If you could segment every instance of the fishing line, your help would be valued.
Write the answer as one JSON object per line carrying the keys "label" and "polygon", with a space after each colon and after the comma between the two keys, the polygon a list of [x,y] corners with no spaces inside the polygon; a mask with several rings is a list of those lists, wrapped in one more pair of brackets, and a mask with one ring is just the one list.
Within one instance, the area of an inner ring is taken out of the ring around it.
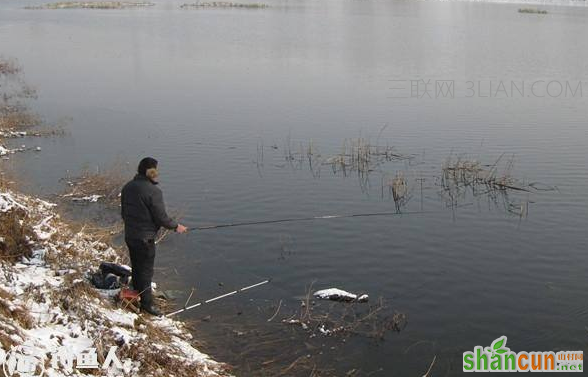
{"label": "fishing line", "polygon": [[[397,216],[418,214],[435,213],[435,212],[420,211],[418,212],[388,212],[362,213],[342,215],[327,215],[307,217],[292,218],[245,222],[221,224],[187,228],[191,231],[198,230],[208,230],[222,228],[268,224],[309,221],[333,219],[366,217],[387,216]],[[200,306],[246,291],[271,282],[271,279],[267,279],[258,283],[229,292],[224,294],[183,308],[167,314],[166,318]],[[222,253],[216,253],[223,259],[230,269],[234,269],[232,265]],[[252,272],[247,271],[248,274],[258,276]]]}
{"label": "fishing line", "polygon": [[205,226],[193,227],[187,229],[191,231],[198,230],[208,230],[221,228],[245,226],[280,223],[295,222],[322,220],[346,218],[366,217],[385,216],[394,216],[411,215],[431,213],[439,213],[437,212],[419,211],[417,212],[388,212],[366,213],[335,215],[327,215],[308,217],[291,218],[270,220],[254,221],[249,222],[233,223],[221,224]]}

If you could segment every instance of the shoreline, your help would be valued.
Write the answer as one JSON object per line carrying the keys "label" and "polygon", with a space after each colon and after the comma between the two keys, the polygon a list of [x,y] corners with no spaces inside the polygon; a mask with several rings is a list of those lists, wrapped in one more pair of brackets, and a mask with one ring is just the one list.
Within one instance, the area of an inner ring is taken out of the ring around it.
{"label": "shoreline", "polygon": [[[61,218],[54,204],[3,186],[0,190],[0,218],[3,224],[0,236],[0,243],[4,252],[14,238],[22,237],[26,245],[20,244],[23,255],[2,253],[0,281],[0,362],[10,368],[15,355],[24,354],[32,357],[48,376],[67,376],[72,369],[58,358],[60,351],[72,356],[95,349],[98,361],[102,361],[98,375],[181,376],[230,376],[229,366],[215,361],[194,346],[192,336],[182,321],[139,315],[121,307],[113,300],[119,290],[104,291],[93,288],[85,274],[95,269],[101,261],[121,263],[122,257],[115,249],[92,234],[83,230],[77,232]],[[104,367],[112,347],[116,347],[114,352],[122,364]],[[96,375],[96,369],[76,370],[75,362],[73,371],[83,375]],[[6,221],[18,225],[10,228],[14,234],[7,230]]]}
{"label": "shoreline", "polygon": [[[138,376],[185,376],[224,377],[230,376],[228,365],[217,362],[197,349],[192,335],[184,322],[163,317],[159,318],[133,312],[117,299],[120,289],[102,290],[95,288],[90,282],[91,273],[97,270],[102,261],[123,264],[127,260],[125,247],[119,247],[112,241],[112,233],[100,226],[87,228],[81,221],[67,219],[64,212],[58,209],[56,204],[45,201],[37,194],[19,189],[19,173],[2,165],[0,172],[0,376],[33,375],[56,377],[73,375]],[[22,71],[16,60],[0,58],[0,79],[8,85],[1,88],[0,111],[0,160],[12,160],[12,155],[22,152],[42,152],[39,146],[27,147],[23,143],[31,137],[55,136],[63,134],[61,128],[48,127],[36,113],[32,113],[27,103],[37,95],[22,78]],[[80,201],[96,201],[92,198],[81,197]],[[84,361],[92,361],[88,367]]]}

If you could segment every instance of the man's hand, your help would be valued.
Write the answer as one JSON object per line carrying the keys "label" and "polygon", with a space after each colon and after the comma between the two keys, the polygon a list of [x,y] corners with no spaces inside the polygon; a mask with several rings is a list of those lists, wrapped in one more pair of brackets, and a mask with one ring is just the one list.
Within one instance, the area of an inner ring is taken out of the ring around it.
{"label": "man's hand", "polygon": [[176,227],[175,231],[180,234],[185,233],[188,231],[188,228],[182,225],[183,224],[178,224],[177,229]]}

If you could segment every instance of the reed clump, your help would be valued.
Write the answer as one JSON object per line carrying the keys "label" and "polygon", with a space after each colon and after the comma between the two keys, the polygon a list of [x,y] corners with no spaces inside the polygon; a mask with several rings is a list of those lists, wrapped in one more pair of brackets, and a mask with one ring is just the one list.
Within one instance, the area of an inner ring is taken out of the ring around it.
{"label": "reed clump", "polygon": [[346,174],[349,172],[368,173],[375,170],[385,163],[391,161],[408,159],[403,155],[395,152],[394,148],[388,145],[384,146],[376,144],[372,144],[369,139],[360,137],[355,139],[346,139],[343,144],[341,152],[327,159],[324,163],[331,166],[334,171],[340,171]]}
{"label": "reed clump", "polygon": [[[340,152],[332,155],[324,155],[312,140],[306,143],[301,142],[297,145],[288,137],[284,145],[283,152],[285,161],[292,167],[298,169],[307,167],[315,177],[320,177],[322,167],[328,166],[334,174],[341,174],[345,176],[352,174],[356,174],[360,180],[362,187],[367,186],[368,177],[372,172],[381,171],[381,167],[388,162],[394,161],[409,160],[410,157],[397,152],[394,147],[387,145],[381,145],[377,143],[373,143],[367,138],[360,137],[352,139],[344,139]],[[276,146],[271,148],[278,149]]]}
{"label": "reed clump", "polygon": [[536,14],[546,14],[549,13],[545,10],[541,10],[537,8],[519,8],[518,11],[519,13]]}
{"label": "reed clump", "polygon": [[411,197],[411,193],[406,179],[403,173],[399,172],[394,177],[390,178],[386,174],[382,175],[382,197],[383,199],[386,195],[394,201],[395,207],[397,212],[400,213],[402,208],[407,204]]}
{"label": "reed clump", "polygon": [[238,8],[257,9],[268,8],[270,5],[263,3],[239,3],[220,1],[216,1],[212,2],[208,2],[186,3],[179,6],[184,9],[191,8]]}
{"label": "reed clump", "polygon": [[66,192],[61,195],[62,198],[67,198],[74,202],[83,203],[96,202],[100,201],[109,205],[118,205],[121,189],[130,176],[129,164],[118,161],[104,168],[88,169],[83,169],[79,175],[72,177],[67,177],[62,180],[67,184]]}
{"label": "reed clump", "polygon": [[[504,153],[492,164],[483,164],[478,160],[462,156],[457,157],[451,156],[446,160],[442,167],[441,184],[441,195],[447,199],[449,207],[454,208],[473,203],[464,203],[469,195],[475,198],[487,198],[489,202],[498,207],[502,206],[507,213],[514,214],[522,218],[527,217],[529,201],[517,197],[516,193],[528,195],[537,190],[536,187],[546,187],[535,183],[527,184],[513,176],[514,156],[506,159]],[[557,188],[548,188],[554,190]]]}
{"label": "reed clump", "polygon": [[442,168],[442,178],[445,186],[451,185],[476,187],[480,185],[484,186],[489,190],[502,190],[529,191],[528,187],[514,178],[511,173],[514,165],[514,156],[508,159],[501,170],[501,165],[504,155],[503,153],[493,165],[483,165],[480,161],[463,157],[454,158],[450,157],[446,160]]}
{"label": "reed clump", "polygon": [[28,216],[24,210],[18,208],[14,208],[5,212],[0,212],[0,260],[12,262],[19,261],[24,257],[31,257],[31,249],[30,240],[33,235],[31,225],[28,221]]}

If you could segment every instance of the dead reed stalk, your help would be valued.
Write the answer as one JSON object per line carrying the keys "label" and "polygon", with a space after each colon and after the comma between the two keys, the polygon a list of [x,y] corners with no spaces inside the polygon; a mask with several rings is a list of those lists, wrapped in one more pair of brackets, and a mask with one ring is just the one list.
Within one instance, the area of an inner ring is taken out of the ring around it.
{"label": "dead reed stalk", "polygon": [[67,185],[66,192],[61,195],[62,198],[67,198],[75,202],[84,203],[101,201],[108,205],[118,206],[121,189],[131,175],[129,165],[121,161],[116,161],[107,167],[92,169],[85,168],[78,176],[63,178]]}

